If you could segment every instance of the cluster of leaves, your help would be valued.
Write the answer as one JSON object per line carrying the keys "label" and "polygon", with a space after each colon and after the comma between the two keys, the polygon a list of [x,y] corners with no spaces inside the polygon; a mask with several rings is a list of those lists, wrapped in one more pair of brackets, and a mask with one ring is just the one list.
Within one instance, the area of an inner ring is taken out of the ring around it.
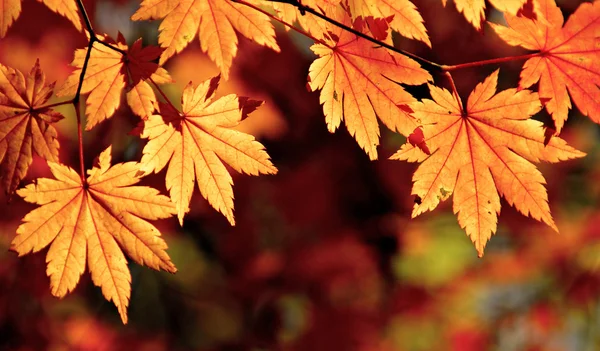
{"label": "cluster of leaves", "polygon": [[[144,0],[131,20],[162,20],[158,40],[160,47],[143,47],[139,39],[129,48],[121,35],[116,41],[94,32],[81,3],[43,1],[50,9],[70,19],[78,30],[83,29],[76,10],[78,5],[88,31],[89,46],[74,53],[74,72],[57,91],[56,96],[74,96],[73,100],[48,105],[55,86],[47,84],[38,63],[28,75],[0,64],[0,162],[3,188],[41,206],[26,215],[11,246],[20,256],[50,246],[47,259],[52,293],[62,297],[76,286],[87,262],[94,283],[102,288],[104,296],[115,303],[126,323],[131,280],[123,250],[135,261],[155,269],[176,272],[157,229],[145,221],[177,216],[181,225],[189,207],[195,183],[208,203],[234,224],[232,177],[224,164],[245,175],[275,174],[277,170],[262,146],[253,136],[232,129],[263,103],[233,94],[214,99],[220,76],[196,85],[188,84],[183,91],[179,110],[166,96],[159,86],[173,81],[161,64],[183,50],[198,34],[202,50],[217,64],[224,79],[229,78],[232,63],[239,47],[236,32],[259,44],[279,52],[272,18],[316,41],[311,49],[317,57],[308,71],[308,88],[319,91],[328,130],[334,132],[344,120],[347,129],[371,160],[377,159],[380,140],[379,119],[386,127],[407,137],[407,143],[391,158],[421,163],[413,177],[413,193],[417,198],[412,217],[433,209],[453,194],[453,210],[481,256],[490,236],[496,232],[501,196],[518,210],[558,230],[550,213],[544,177],[531,162],[555,162],[585,156],[558,136],[571,108],[571,98],[580,111],[596,122],[600,121],[600,76],[598,38],[600,27],[600,1],[582,4],[563,26],[563,16],[553,0],[489,1],[499,10],[504,12],[508,27],[491,23],[493,30],[508,44],[535,51],[527,56],[518,87],[497,93],[498,70],[475,88],[464,105],[449,73],[467,65],[442,66],[392,47],[392,31],[432,46],[419,11],[410,1],[362,0],[260,1],[196,0],[180,1]],[[80,119],[79,95],[88,94],[85,105],[86,131],[115,115],[124,89],[131,112],[142,119],[134,134],[148,140],[139,163],[131,162],[111,165],[110,147],[99,156],[96,164],[85,176],[81,135],[79,140],[80,174],[58,160],[58,143],[53,125],[63,117],[51,108],[72,102]],[[48,162],[55,179],[39,179],[22,189],[16,190],[26,174],[34,151]],[[485,1],[471,2],[455,0],[456,8],[479,30],[484,19]],[[134,186],[142,176],[166,169],[167,198],[150,187]],[[1,38],[20,11],[20,1],[9,4],[0,23]],[[429,83],[430,99],[417,100],[400,84],[419,85]],[[531,118],[545,106],[556,126],[550,129]],[[433,73],[450,82],[451,91],[435,86]],[[539,82],[538,93],[527,89]]]}

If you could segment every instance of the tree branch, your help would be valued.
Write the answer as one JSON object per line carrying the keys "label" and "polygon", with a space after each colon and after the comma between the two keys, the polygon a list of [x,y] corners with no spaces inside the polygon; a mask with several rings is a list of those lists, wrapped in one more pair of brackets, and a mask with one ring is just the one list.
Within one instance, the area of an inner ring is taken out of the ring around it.
{"label": "tree branch", "polygon": [[[409,52],[395,47],[356,30],[355,29],[337,21],[308,6],[304,5],[297,0],[265,0],[270,2],[288,4],[297,8],[302,15],[309,13],[336,26],[386,49],[409,57],[416,61],[425,69],[432,72],[444,72],[457,70],[465,68],[475,67],[512,61],[521,60],[537,56],[539,56],[539,52],[526,55],[508,57],[485,60],[453,65],[444,65],[433,62]],[[258,9],[254,6],[249,4],[242,0],[232,0],[230,1],[246,5],[265,13],[265,11]],[[272,15],[268,14],[268,16],[296,30],[298,29],[283,22]],[[315,40],[312,36],[308,35],[311,39]],[[306,34],[302,32],[300,34]]]}
{"label": "tree branch", "polygon": [[96,40],[95,41],[104,46],[122,54],[123,56],[127,56],[127,51],[120,49],[116,47],[115,46],[103,41],[96,38]]}

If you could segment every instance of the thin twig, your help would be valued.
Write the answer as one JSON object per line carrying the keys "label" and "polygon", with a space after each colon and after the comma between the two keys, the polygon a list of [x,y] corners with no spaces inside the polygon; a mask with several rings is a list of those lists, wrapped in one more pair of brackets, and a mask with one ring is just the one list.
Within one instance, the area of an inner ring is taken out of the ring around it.
{"label": "thin twig", "polygon": [[77,0],[76,2],[79,10],[83,18],[88,31],[89,32],[91,37],[95,37],[95,33],[92,26],[91,22],[83,4],[82,0]]}
{"label": "thin twig", "polygon": [[[444,72],[457,70],[472,67],[476,67],[491,64],[495,64],[526,59],[533,57],[539,56],[540,52],[525,55],[499,58],[472,62],[454,65],[442,65],[421,57],[417,55],[395,47],[376,39],[335,20],[320,12],[315,10],[308,6],[302,4],[297,0],[266,0],[270,2],[288,4],[297,8],[302,15],[309,13],[351,33],[380,46],[392,51],[409,57],[421,64],[426,69],[430,71]],[[230,0],[256,9],[256,7],[248,4],[242,0]],[[284,23],[280,20],[275,18],[279,22]],[[266,11],[258,10],[264,13]],[[271,14],[269,17],[273,18]]]}
{"label": "thin twig", "polygon": [[[75,96],[72,101],[73,105],[75,109],[77,118],[78,136],[78,142],[80,165],[80,173],[82,184],[86,184],[86,179],[84,161],[83,145],[82,128],[81,118],[80,103],[81,92],[86,72],[90,58],[93,45],[93,41],[90,39],[86,53],[86,54],[80,75],[78,84]],[[82,0],[78,0],[79,3]]]}
{"label": "thin twig", "polygon": [[115,51],[120,53],[125,56],[127,55],[127,51],[121,49],[113,45],[101,40],[97,39],[95,41],[102,45],[107,47]]}
{"label": "thin twig", "polygon": [[462,115],[466,112],[463,106],[462,100],[458,92],[451,74],[451,73],[447,71],[443,73],[445,74],[444,75],[450,83],[452,91],[456,98]]}
{"label": "thin twig", "polygon": [[120,49],[110,44],[98,39],[98,38],[93,28],[90,20],[84,5],[83,4],[82,0],[77,0],[77,5],[80,12],[83,18],[87,29],[89,33],[91,43],[98,42],[98,43],[108,47],[113,50],[122,53],[120,54],[126,55],[126,51]]}
{"label": "thin twig", "polygon": [[504,57],[502,58],[491,59],[460,64],[454,65],[442,65],[442,69],[445,71],[452,71],[460,69],[473,67],[477,67],[490,64],[494,64],[508,62],[512,61],[523,60],[539,56],[542,53],[537,52],[525,55]]}

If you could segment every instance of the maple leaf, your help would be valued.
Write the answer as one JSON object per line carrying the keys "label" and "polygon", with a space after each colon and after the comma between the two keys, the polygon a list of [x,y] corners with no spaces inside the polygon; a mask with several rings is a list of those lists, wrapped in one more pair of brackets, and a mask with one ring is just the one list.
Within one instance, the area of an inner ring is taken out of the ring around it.
{"label": "maple leaf", "polygon": [[228,0],[186,0],[180,1],[158,0],[144,0],[138,10],[132,15],[131,20],[137,20],[164,19],[160,26],[159,43],[165,50],[160,57],[160,64],[164,63],[167,59],[180,52],[190,43],[198,32],[202,50],[207,53],[220,69],[223,75],[227,80],[232,62],[237,53],[238,40],[235,31],[260,45],[266,46],[278,52],[280,50],[276,42],[274,29],[267,16],[252,9]]}
{"label": "maple leaf", "polygon": [[496,33],[508,44],[532,50],[540,50],[539,55],[526,61],[523,67],[519,84],[519,88],[528,88],[539,81],[539,96],[547,101],[545,106],[555,122],[557,133],[561,130],[568,117],[569,110],[572,106],[569,94],[581,113],[588,116],[596,123],[600,123],[600,67],[598,63],[600,59],[600,2],[581,4],[563,27],[563,15],[553,0],[538,0],[540,9],[546,21],[534,21],[530,19],[505,15],[509,27],[491,24]]}
{"label": "maple leaf", "polygon": [[[77,6],[75,0],[37,0],[47,6],[49,9],[58,14],[65,17],[70,20],[78,31],[82,30],[81,22],[79,16]],[[0,2],[0,39],[6,36],[7,31],[20,14],[21,12],[21,0],[4,0]]]}
{"label": "maple leaf", "polygon": [[220,212],[234,225],[232,179],[222,160],[237,171],[252,175],[265,174],[274,174],[278,171],[271,162],[263,146],[250,135],[231,129],[262,103],[233,95],[227,95],[212,102],[220,77],[218,76],[195,87],[190,83],[185,87],[182,97],[182,112],[177,111],[169,105],[161,105],[161,115],[154,115],[144,121],[141,137],[149,139],[148,144],[144,147],[140,170],[145,173],[161,171],[169,162],[166,178],[166,186],[176,207],[179,220],[182,225],[184,215],[188,212],[195,178],[202,196],[207,199],[211,206]]}
{"label": "maple leaf", "polygon": [[28,169],[32,162],[33,150],[41,157],[49,161],[58,161],[59,144],[57,140],[57,133],[52,124],[62,119],[62,115],[44,106],[53,93],[54,83],[47,85],[45,81],[45,76],[41,69],[37,60],[31,71],[25,77],[20,71],[0,65],[0,172],[2,185],[7,193],[13,193],[26,174]]}
{"label": "maple leaf", "polygon": [[407,142],[391,159],[421,162],[413,177],[412,193],[421,199],[412,212],[413,217],[436,207],[443,200],[454,194],[453,209],[457,215],[460,226],[465,229],[481,257],[486,243],[497,228],[497,217],[500,212],[500,194],[520,212],[542,222],[557,230],[550,213],[544,177],[532,163],[541,161],[554,162],[581,157],[585,154],[567,145],[565,141],[555,136],[545,143],[543,123],[528,118],[542,109],[538,93],[527,90],[507,89],[495,95],[499,71],[495,72],[479,84],[469,96],[466,108],[449,91],[429,85],[433,100],[426,100],[409,105],[414,111],[414,116],[423,123],[424,141],[431,153],[430,157],[417,146]]}
{"label": "maple leaf", "polygon": [[[377,117],[389,128],[407,136],[417,127],[417,123],[404,106],[416,100],[398,84],[403,83],[414,85],[422,84],[432,79],[429,73],[420,67],[418,63],[407,57],[375,46],[370,42],[338,28],[331,28],[329,37],[322,42],[312,46],[311,50],[319,57],[309,67],[309,86],[312,90],[321,89],[320,98],[329,132],[335,132],[343,118],[349,131],[373,161],[377,156],[377,147],[379,143],[379,129]],[[349,17],[345,15],[345,24],[349,23]]]}
{"label": "maple leaf", "polygon": [[111,166],[110,146],[98,157],[98,165],[88,171],[88,178],[84,181],[72,168],[51,161],[49,165],[55,179],[42,178],[16,192],[27,201],[42,206],[27,214],[17,230],[17,235],[12,242],[11,249],[21,255],[38,251],[50,244],[47,256],[47,268],[52,294],[58,297],[63,297],[75,288],[86,266],[86,259],[94,284],[100,287],[105,297],[115,303],[123,321],[127,322],[127,308],[130,296],[131,276],[122,249],[135,261],[140,264],[174,273],[176,269],[166,252],[167,246],[157,229],[146,221],[170,217],[174,214],[174,208],[168,197],[159,194],[157,190],[144,186],[132,186],[140,181],[136,176],[140,166],[134,162],[122,163]]}
{"label": "maple leaf", "polygon": [[[360,17],[365,18],[371,17],[376,18],[390,18],[389,27],[407,38],[421,41],[431,47],[431,43],[423,23],[423,19],[414,4],[408,0],[348,0],[349,9],[353,20]],[[391,35],[386,36],[391,40]]]}
{"label": "maple leaf", "polygon": [[[468,22],[472,24],[477,30],[480,30],[482,24],[485,19],[485,0],[454,0],[457,10],[464,15]],[[499,11],[515,15],[531,0],[488,0]],[[533,3],[535,13],[537,14],[536,0]],[[446,7],[447,0],[442,0],[442,4]]]}
{"label": "maple leaf", "polygon": [[[106,119],[111,117],[120,105],[121,95],[124,88],[128,86],[127,101],[133,112],[140,117],[145,118],[153,113],[157,101],[154,92],[146,80],[151,80],[157,84],[168,83],[172,81],[167,71],[152,61],[159,57],[162,50],[156,47],[149,46],[142,49],[141,39],[136,40],[130,49],[128,48],[123,37],[119,34],[118,43],[105,36],[97,36],[102,40],[124,51],[125,55],[97,42],[94,43],[92,49],[81,91],[82,94],[90,93],[86,102],[86,115],[88,119],[86,125],[86,130],[90,130],[96,125]],[[76,49],[72,65],[76,68],[57,92],[57,96],[68,96],[76,93],[87,49]]]}
{"label": "maple leaf", "polygon": [[[310,13],[301,14],[297,7],[291,4],[285,3],[278,3],[265,0],[265,2],[272,6],[280,19],[289,24],[296,22],[313,36],[321,40],[327,32],[328,28],[326,22]],[[314,10],[326,15],[329,13],[335,13],[341,0],[309,0],[307,1],[302,1],[302,4],[309,7]],[[289,31],[290,27],[284,26],[285,31]]]}

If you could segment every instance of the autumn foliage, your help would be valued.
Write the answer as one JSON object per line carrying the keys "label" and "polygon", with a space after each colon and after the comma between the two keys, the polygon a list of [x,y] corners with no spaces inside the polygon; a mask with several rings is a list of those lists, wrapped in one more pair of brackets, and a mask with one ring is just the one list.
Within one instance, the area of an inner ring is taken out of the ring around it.
{"label": "autumn foliage", "polygon": [[[126,15],[135,32],[107,24],[105,3],[75,0],[26,2],[9,0],[0,4],[0,185],[6,196],[4,247],[22,256],[43,251],[51,295],[62,298],[86,282],[84,271],[117,308],[123,324],[128,323],[130,303],[139,324],[142,305],[136,306],[136,280],[149,276],[160,296],[163,286],[176,287],[177,294],[202,299],[192,307],[210,315],[198,323],[216,335],[212,341],[188,346],[205,349],[249,349],[256,347],[296,350],[480,350],[490,343],[493,323],[482,328],[480,317],[466,315],[442,332],[448,342],[413,344],[403,341],[430,320],[451,321],[443,306],[456,303],[484,280],[489,285],[533,280],[546,270],[572,282],[573,289],[562,292],[571,301],[589,303],[600,290],[600,282],[584,246],[599,247],[598,213],[579,204],[580,213],[565,205],[577,195],[593,203],[600,193],[596,185],[599,172],[592,164],[599,144],[591,133],[600,121],[600,0],[560,6],[553,0],[470,1],[348,0],[142,0]],[[538,334],[548,336],[562,327],[548,296],[532,305],[526,317]],[[99,318],[80,315],[101,336],[92,347],[68,336],[67,345],[83,349],[101,348],[102,340],[123,340]],[[53,19],[60,34],[29,33],[29,10]],[[173,312],[166,292],[164,320],[184,319],[187,302],[176,301]],[[590,183],[588,194],[572,194],[569,184]],[[0,257],[0,264],[22,265],[15,255]],[[169,349],[171,340],[164,335],[151,340]],[[580,270],[574,273],[568,261],[577,254]],[[173,274],[143,273],[137,265]],[[230,330],[210,325],[221,317]],[[28,47],[36,35],[51,38]],[[531,341],[528,349],[553,349]],[[501,248],[509,241],[514,255]],[[286,317],[304,323],[292,327]],[[13,323],[9,312],[0,323]],[[66,323],[67,329],[77,334],[77,326]],[[57,49],[51,55],[40,47]]]}

